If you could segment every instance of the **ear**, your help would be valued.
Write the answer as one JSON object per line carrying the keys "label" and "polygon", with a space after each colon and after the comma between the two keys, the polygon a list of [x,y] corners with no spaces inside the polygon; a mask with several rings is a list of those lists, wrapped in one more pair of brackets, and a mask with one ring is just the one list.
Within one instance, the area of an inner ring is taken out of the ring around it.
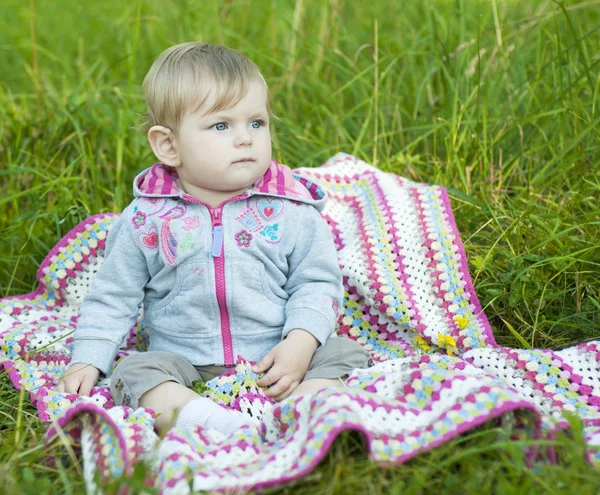
{"label": "ear", "polygon": [[173,167],[178,167],[181,163],[175,144],[175,136],[172,130],[166,127],[158,125],[155,125],[148,130],[148,140],[155,155],[161,163]]}

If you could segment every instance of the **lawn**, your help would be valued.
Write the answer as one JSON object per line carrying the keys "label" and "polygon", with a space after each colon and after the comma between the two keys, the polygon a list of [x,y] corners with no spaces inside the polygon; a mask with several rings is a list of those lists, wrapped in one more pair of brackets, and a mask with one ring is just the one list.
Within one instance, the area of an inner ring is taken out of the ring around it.
{"label": "lawn", "polygon": [[[463,237],[476,290],[501,346],[557,348],[600,336],[600,1],[457,0],[453,1],[247,0],[168,0],[81,2],[65,0],[20,2],[3,0],[0,24],[0,297],[30,293],[36,286],[35,270],[53,245],[76,224],[93,213],[121,211],[132,199],[131,180],[154,160],[140,125],[145,111],[140,84],[154,57],[169,45],[193,39],[221,43],[243,52],[261,67],[272,92],[274,158],[293,167],[317,166],[338,151],[349,152],[380,168],[417,181],[438,184],[449,189],[457,223]],[[560,454],[558,464],[525,466],[521,443],[509,442],[490,424],[401,466],[384,469],[368,462],[359,436],[343,434],[320,466],[303,480],[271,492],[298,494],[363,493],[594,493],[600,485],[600,474],[586,467],[580,423],[574,419],[571,431],[553,441]],[[4,373],[0,375],[0,493],[83,493],[82,464],[59,445],[43,447],[44,429],[27,397],[17,393]],[[139,493],[145,469],[142,465],[127,482]]]}

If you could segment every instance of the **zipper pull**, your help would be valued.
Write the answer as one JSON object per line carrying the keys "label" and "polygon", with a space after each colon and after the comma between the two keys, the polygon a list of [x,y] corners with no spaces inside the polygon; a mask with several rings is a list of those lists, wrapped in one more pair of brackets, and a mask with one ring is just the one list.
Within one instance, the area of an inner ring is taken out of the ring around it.
{"label": "zipper pull", "polygon": [[223,225],[217,225],[213,227],[212,234],[212,257],[220,257],[222,252],[223,244]]}
{"label": "zipper pull", "polygon": [[222,208],[211,208],[210,211],[212,222],[212,246],[211,253],[213,257],[220,257],[222,252],[223,244],[223,227],[221,222]]}

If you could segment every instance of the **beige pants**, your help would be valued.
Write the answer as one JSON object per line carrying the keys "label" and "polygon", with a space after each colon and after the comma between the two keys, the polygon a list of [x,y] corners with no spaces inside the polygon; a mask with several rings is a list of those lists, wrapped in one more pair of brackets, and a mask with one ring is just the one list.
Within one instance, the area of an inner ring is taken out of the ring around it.
{"label": "beige pants", "polygon": [[[230,370],[230,367],[220,366],[195,366],[176,354],[157,351],[134,354],[123,359],[117,366],[111,378],[110,386],[111,392],[116,404],[137,408],[139,398],[147,391],[166,381],[174,381],[188,387],[196,380],[208,381]],[[366,368],[372,364],[369,353],[358,343],[346,337],[332,337],[315,353],[303,381],[316,378],[326,378],[333,379],[347,376],[354,368]]]}

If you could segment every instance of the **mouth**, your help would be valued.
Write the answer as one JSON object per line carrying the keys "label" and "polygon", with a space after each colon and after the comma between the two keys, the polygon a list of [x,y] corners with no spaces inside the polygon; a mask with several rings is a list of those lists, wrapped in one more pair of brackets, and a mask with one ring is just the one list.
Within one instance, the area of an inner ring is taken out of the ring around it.
{"label": "mouth", "polygon": [[246,157],[239,160],[234,161],[233,163],[246,163],[255,162],[255,159],[248,157]]}

